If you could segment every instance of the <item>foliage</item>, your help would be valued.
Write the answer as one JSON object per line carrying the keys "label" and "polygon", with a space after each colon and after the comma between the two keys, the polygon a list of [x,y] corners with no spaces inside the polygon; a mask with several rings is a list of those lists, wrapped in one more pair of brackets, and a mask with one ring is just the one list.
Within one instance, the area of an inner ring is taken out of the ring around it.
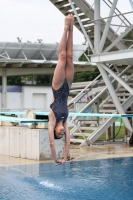
{"label": "foliage", "polygon": [[124,41],[124,44],[128,47],[130,47],[133,43],[133,31],[131,31],[122,39],[127,39],[127,41]]}
{"label": "foliage", "polygon": [[80,82],[91,81],[95,79],[99,74],[99,70],[97,68],[93,71],[77,72],[75,73],[73,82]]}
{"label": "foliage", "polygon": [[42,43],[44,41],[41,39],[36,40],[39,42],[37,43]]}
{"label": "foliage", "polygon": [[[20,44],[22,42],[22,38],[18,37],[17,36],[17,40]],[[43,39],[37,39],[37,42],[34,43],[43,43]],[[27,40],[27,43],[31,43],[31,41],[29,40]]]}
{"label": "foliage", "polygon": [[22,38],[17,37],[18,42],[22,43],[20,42],[22,42]]}
{"label": "foliage", "polygon": [[51,75],[37,75],[35,76],[35,80],[37,85],[51,85],[52,83],[52,79],[53,75],[49,74]]}
{"label": "foliage", "polygon": [[[86,62],[89,61],[87,60],[87,57],[88,57],[89,60],[89,57],[87,55],[88,55],[88,50],[85,51],[85,54],[82,54],[78,60],[83,62],[83,61],[86,61]],[[86,54],[86,56],[85,55]],[[87,57],[86,56],[87,56]]]}
{"label": "foliage", "polygon": [[[77,72],[74,74],[74,78],[73,82],[80,82],[91,81],[95,79],[99,74],[99,71],[97,67],[94,71]],[[89,47],[85,52],[85,56],[83,53],[79,59],[79,61],[86,61],[87,63],[88,59],[91,60],[90,59],[89,52]],[[86,45],[87,43],[87,41],[85,37],[84,38],[84,42],[81,44]],[[90,53],[92,53],[91,50]],[[87,60],[87,56],[88,58]]]}
{"label": "foliage", "polygon": [[[24,83],[22,83],[22,81],[21,76],[11,76],[13,77],[8,77],[7,80],[7,85],[24,85]],[[0,77],[0,85],[2,85],[2,77]]]}

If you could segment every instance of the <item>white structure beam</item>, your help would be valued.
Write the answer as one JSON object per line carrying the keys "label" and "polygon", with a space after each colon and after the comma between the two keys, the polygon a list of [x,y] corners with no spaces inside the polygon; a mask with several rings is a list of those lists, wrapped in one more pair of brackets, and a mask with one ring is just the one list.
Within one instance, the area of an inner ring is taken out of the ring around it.
{"label": "white structure beam", "polygon": [[17,63],[11,64],[11,68],[12,67],[14,68],[19,67],[17,68],[22,67],[23,63],[24,62],[19,62],[21,63]]}
{"label": "white structure beam", "polygon": [[[105,70],[100,63],[97,63],[98,68],[100,72],[102,75],[104,81],[108,89],[108,91],[111,91],[111,96],[114,103],[116,107],[120,113],[125,113],[123,108],[114,89],[108,76]],[[100,32],[100,24],[97,23],[100,21],[96,21],[95,25],[95,38],[94,36],[95,41],[94,42],[95,46],[95,50],[98,55],[99,51],[99,50],[98,46],[99,48]],[[100,18],[100,0],[99,1],[95,0],[95,12],[94,17],[95,15],[95,20],[98,20],[96,19]],[[127,119],[123,119],[125,125],[130,132],[132,132],[132,129],[130,124],[128,120]],[[108,27],[105,27],[105,31],[106,31]],[[106,35],[106,32],[104,34]],[[116,4],[116,1],[115,2]],[[114,8],[113,9],[114,11]]]}
{"label": "white structure beam", "polygon": [[[94,16],[92,6],[90,9],[90,5],[84,0],[85,1],[80,0],[76,1],[78,0],[73,0],[78,7],[83,11],[86,16],[88,16],[88,19],[89,17],[91,21],[88,23],[95,23],[95,20],[92,19],[94,19],[93,14]],[[109,40],[113,42],[113,41],[119,36],[115,35],[115,33],[111,27],[110,28],[107,36]],[[101,17],[98,19],[97,20],[101,21],[102,25],[101,27],[100,25],[100,31],[103,32],[106,22],[105,23],[104,19],[108,19],[110,17],[101,18]],[[121,49],[125,49],[125,47],[123,43],[121,43],[121,41],[115,45],[118,47],[116,48]],[[128,12],[124,13],[122,14],[122,13],[111,16],[112,17],[110,18],[115,17],[119,16],[118,17],[122,15],[124,19],[127,19],[124,16],[124,14],[128,14],[133,12]],[[95,10],[94,11],[95,13]]]}
{"label": "white structure beam", "polygon": [[115,41],[114,39],[114,43],[113,41],[103,52],[107,52],[113,47],[126,35],[133,29],[133,25],[130,26],[130,27],[126,29],[126,31],[119,36]]}
{"label": "white structure beam", "polygon": [[79,17],[77,12],[71,0],[68,0],[70,4],[77,19],[83,32],[86,39],[93,53],[95,53],[94,48],[88,35],[80,19],[80,17]]}
{"label": "white structure beam", "polygon": [[7,86],[7,78],[6,69],[4,69],[6,68],[2,69],[2,96],[1,107],[2,109],[6,109],[6,100]]}
{"label": "white structure beam", "polygon": [[95,55],[91,56],[91,60],[92,64],[93,62],[95,63],[99,62],[102,63],[117,64],[130,65],[128,64],[132,65],[133,63],[133,50],[131,49],[126,49],[128,50],[124,50],[112,52],[99,54],[100,55]]}
{"label": "white structure beam", "polygon": [[[109,92],[111,91],[111,94],[110,92],[113,101],[115,105],[119,112],[120,113],[125,113],[123,108],[114,89],[108,76],[106,72],[101,63],[97,63],[98,68],[101,73],[103,77],[103,79],[107,87]],[[94,41],[95,46],[95,50],[98,55],[99,52],[99,48],[98,50],[99,42],[99,33],[100,31],[99,24],[95,23],[95,43]],[[99,1],[95,0],[95,12],[94,17],[95,15],[95,20],[97,20],[99,18],[100,14],[100,0]],[[130,132],[132,132],[132,128],[128,120],[129,119],[123,119],[123,121],[125,125]]]}
{"label": "white structure beam", "polygon": [[94,46],[96,54],[99,54],[99,50],[100,36],[100,21],[98,20],[100,17],[100,0],[95,0],[94,3],[95,8],[94,13],[94,20],[96,20],[94,26]]}
{"label": "white structure beam", "polygon": [[[37,75],[41,74],[42,75],[49,74],[53,74],[56,66],[57,62],[54,63],[50,62],[51,63],[46,63],[41,65],[40,66],[38,62],[38,67],[36,63],[33,66],[33,63],[28,63],[25,68],[24,66],[26,65],[21,66],[21,63],[15,64],[16,63],[11,64],[11,67],[8,67],[7,65],[6,71],[6,75],[9,76],[27,75],[35,74]],[[94,64],[86,62],[76,62],[78,63],[74,63],[75,71],[76,72],[88,71],[92,71],[97,67],[95,63]],[[0,62],[0,76],[2,76],[2,72],[3,66],[4,68],[6,64],[2,63],[2,67]]]}
{"label": "white structure beam", "polygon": [[133,10],[133,1],[131,0],[128,1],[130,2],[132,8]]}
{"label": "white structure beam", "polygon": [[[111,20],[109,20],[109,25],[108,23],[105,27],[105,30],[103,34],[103,39],[101,41],[101,47],[99,47],[100,30],[100,24],[98,24],[100,17],[100,0],[99,1],[95,0],[95,7],[94,20],[96,20],[95,23],[94,27],[95,27],[94,39],[95,49],[97,55],[95,57],[99,58],[98,57],[99,51],[102,50],[104,42],[105,42],[106,36],[108,32]],[[111,96],[114,103],[119,113],[125,113],[123,108],[115,91],[107,74],[107,73],[103,67],[103,64],[99,63],[97,63],[98,68],[108,89],[109,93],[111,90]],[[129,131],[130,132],[132,132],[132,128],[128,120],[129,119],[123,119],[123,121],[125,125]],[[115,2],[112,7],[113,7],[111,11],[111,15],[112,15],[116,6],[117,1],[113,1]]]}
{"label": "white structure beam", "polygon": [[[120,102],[118,97],[108,76],[106,71],[103,69],[107,69],[108,67],[105,68],[104,65],[105,64],[97,63],[99,71],[100,71],[103,77],[103,79],[105,83],[108,88],[108,90],[117,109],[120,114],[125,114],[125,112]],[[128,119],[127,118],[123,118],[123,120],[124,124],[129,131],[130,132],[132,133],[132,128],[130,124]],[[112,72],[110,69],[109,70],[109,71]],[[119,79],[121,78],[119,77],[118,77]],[[113,77],[115,78],[114,75]],[[111,74],[111,75],[113,74],[109,73]]]}
{"label": "white structure beam", "polygon": [[[102,52],[104,46],[108,33],[112,19],[112,18],[108,18],[106,25],[104,29],[104,30],[100,43],[99,48],[99,52]],[[112,16],[113,16],[113,14],[115,10],[118,0],[114,0],[109,14],[109,17]]]}
{"label": "white structure beam", "polygon": [[126,83],[125,83],[123,79],[118,76],[110,69],[104,64],[100,63],[100,64],[113,78],[114,76],[114,80],[115,78],[127,91],[133,95],[133,89]]}

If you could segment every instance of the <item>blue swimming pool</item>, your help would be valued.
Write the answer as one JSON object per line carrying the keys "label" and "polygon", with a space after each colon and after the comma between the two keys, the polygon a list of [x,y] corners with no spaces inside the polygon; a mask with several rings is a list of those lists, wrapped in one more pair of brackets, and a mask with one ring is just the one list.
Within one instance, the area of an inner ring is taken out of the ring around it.
{"label": "blue swimming pool", "polygon": [[54,163],[47,163],[28,165],[4,166],[0,166],[0,200],[64,200],[126,200],[133,200],[133,157],[128,158],[124,158],[104,159],[100,160],[84,161],[68,162],[63,165],[55,166]]}

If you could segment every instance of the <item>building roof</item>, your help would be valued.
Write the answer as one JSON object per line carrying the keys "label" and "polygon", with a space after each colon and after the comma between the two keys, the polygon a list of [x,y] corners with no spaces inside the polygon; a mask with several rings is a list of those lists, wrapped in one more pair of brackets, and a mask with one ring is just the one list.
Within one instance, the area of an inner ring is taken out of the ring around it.
{"label": "building roof", "polygon": [[[58,52],[59,44],[55,44],[39,43],[22,43],[0,42],[0,62],[2,62],[6,61],[6,62],[10,61],[10,60],[15,62],[20,61],[27,62],[25,61],[30,61],[36,63],[42,63],[46,61],[54,60],[57,61],[58,59]],[[73,59],[74,61],[78,61],[78,58],[84,53],[87,48],[87,45],[73,45]]]}
{"label": "building roof", "polygon": [[[26,43],[0,42],[0,74],[2,77],[2,70],[6,68],[6,72],[7,76],[23,75],[38,74],[51,74],[53,73],[58,60],[58,52],[59,44],[36,43]],[[75,66],[75,70],[78,71],[83,71],[88,70],[89,66],[93,67],[92,66],[96,67],[96,65],[91,63],[89,62],[91,61],[85,62],[79,62],[78,60],[81,55],[85,52],[88,46],[86,45],[73,45],[73,61]]]}

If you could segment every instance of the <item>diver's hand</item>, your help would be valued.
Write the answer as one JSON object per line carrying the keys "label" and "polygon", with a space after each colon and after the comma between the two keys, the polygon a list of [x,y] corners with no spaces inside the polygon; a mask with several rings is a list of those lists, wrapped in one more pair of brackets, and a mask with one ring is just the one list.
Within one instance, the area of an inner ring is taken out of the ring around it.
{"label": "diver's hand", "polygon": [[60,160],[56,160],[55,162],[55,165],[58,165],[63,164],[67,161],[64,159]]}
{"label": "diver's hand", "polygon": [[70,158],[66,160],[67,159],[62,159],[62,164],[63,164],[68,161],[72,161],[72,160],[76,159],[76,157],[72,157]]}
{"label": "diver's hand", "polygon": [[62,159],[62,164],[66,162],[66,160],[64,159]]}
{"label": "diver's hand", "polygon": [[57,160],[59,159],[55,160],[55,165],[59,165],[62,164],[62,160]]}
{"label": "diver's hand", "polygon": [[55,160],[55,163],[62,163],[62,160],[57,160],[59,159]]}

